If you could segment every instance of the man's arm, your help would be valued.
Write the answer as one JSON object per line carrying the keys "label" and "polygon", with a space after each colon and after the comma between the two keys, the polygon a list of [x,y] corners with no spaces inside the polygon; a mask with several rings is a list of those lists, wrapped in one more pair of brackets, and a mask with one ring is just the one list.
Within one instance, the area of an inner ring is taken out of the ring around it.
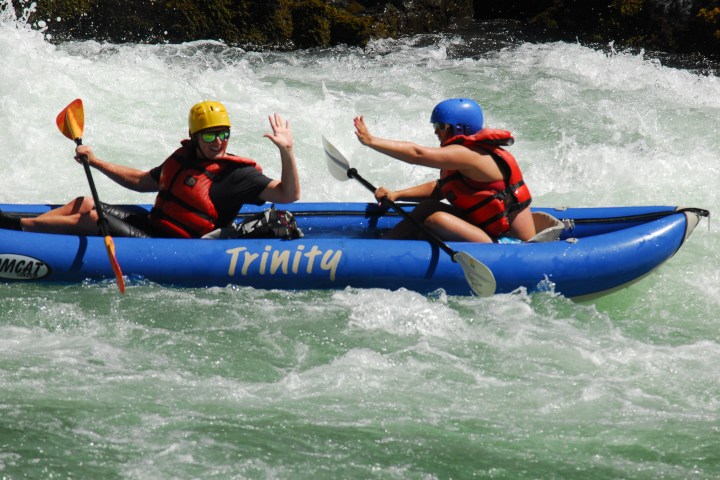
{"label": "man's arm", "polygon": [[143,171],[130,167],[114,164],[103,160],[99,158],[93,153],[92,148],[86,145],[81,145],[76,148],[76,159],[80,163],[79,156],[86,155],[90,166],[96,169],[118,184],[128,189],[140,192],[150,192],[157,191],[159,187],[158,183],[152,177],[149,171]]}

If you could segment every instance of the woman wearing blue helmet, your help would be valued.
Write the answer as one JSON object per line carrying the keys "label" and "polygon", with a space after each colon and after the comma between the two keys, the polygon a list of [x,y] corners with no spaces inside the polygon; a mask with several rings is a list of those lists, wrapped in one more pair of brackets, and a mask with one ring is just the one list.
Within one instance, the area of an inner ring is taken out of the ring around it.
{"label": "woman wearing blue helmet", "polygon": [[[371,135],[362,115],[354,119],[355,133],[361,143],[379,152],[407,163],[440,169],[439,180],[396,191],[380,187],[374,194],[378,200],[386,196],[391,200],[412,200],[420,202],[411,215],[446,241],[494,242],[501,236],[509,236],[525,241],[529,240],[536,232],[530,208],[531,196],[514,157],[502,147],[512,145],[514,139],[509,131],[483,128],[484,119],[482,109],[474,100],[466,98],[452,98],[439,103],[433,110],[430,120],[440,141],[441,147],[426,147],[410,142],[385,139]],[[421,237],[420,232],[412,222],[403,219],[385,238],[409,239]]]}

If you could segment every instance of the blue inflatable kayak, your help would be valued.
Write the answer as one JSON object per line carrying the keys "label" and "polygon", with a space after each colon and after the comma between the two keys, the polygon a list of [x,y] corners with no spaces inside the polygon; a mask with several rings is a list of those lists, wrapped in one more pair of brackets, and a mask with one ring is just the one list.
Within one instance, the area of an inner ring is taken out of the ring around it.
{"label": "blue inflatable kayak", "polygon": [[[426,241],[382,240],[381,234],[401,220],[396,213],[369,203],[296,203],[276,207],[292,212],[304,236],[297,239],[159,239],[114,237],[116,258],[130,286],[135,281],[147,281],[177,287],[249,286],[261,289],[342,289],[346,287],[398,289],[403,288],[424,293],[442,289],[451,295],[469,295],[473,293],[461,265],[436,244]],[[644,206],[601,208],[532,208],[539,230],[543,230],[533,242],[485,244],[449,242],[447,246],[474,259],[488,269],[494,279],[490,293],[509,293],[523,286],[530,292],[551,290],[569,297],[590,298],[606,294],[626,286],[650,273],[676,253],[706,212],[700,209],[682,209],[672,206]],[[113,281],[114,277],[102,237],[30,233],[11,230],[0,230],[0,281],[77,283],[87,281]],[[1,211],[13,215],[36,215],[51,209],[54,205],[0,204]],[[239,215],[238,222],[269,207],[247,206]],[[149,209],[145,204],[131,208]]]}

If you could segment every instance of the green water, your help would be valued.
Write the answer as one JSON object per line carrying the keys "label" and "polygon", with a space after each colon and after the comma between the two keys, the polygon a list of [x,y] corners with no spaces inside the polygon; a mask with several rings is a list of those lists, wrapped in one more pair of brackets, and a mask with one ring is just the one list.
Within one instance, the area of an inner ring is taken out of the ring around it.
{"label": "green water", "polygon": [[[594,306],[575,304],[561,297],[512,295],[489,299],[425,297],[409,292],[359,291],[288,293],[247,289],[169,290],[151,286],[132,286],[121,299],[112,285],[77,287],[34,287],[4,286],[0,306],[6,313],[2,325],[1,461],[6,478],[697,478],[713,478],[719,474],[716,367],[720,354],[715,329],[681,335],[661,323],[649,332],[635,316],[616,312],[614,318]],[[629,302],[643,291],[627,292]],[[402,311],[388,304],[406,304]]]}

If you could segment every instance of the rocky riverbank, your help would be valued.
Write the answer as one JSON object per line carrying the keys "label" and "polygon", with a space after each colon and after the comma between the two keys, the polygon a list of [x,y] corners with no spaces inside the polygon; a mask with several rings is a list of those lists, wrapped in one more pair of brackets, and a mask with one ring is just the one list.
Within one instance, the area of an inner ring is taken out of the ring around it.
{"label": "rocky riverbank", "polygon": [[[36,5],[28,20],[46,30],[55,40],[94,39],[115,42],[180,42],[201,39],[217,39],[233,45],[256,49],[295,49],[343,44],[363,46],[371,39],[441,31],[462,19],[486,20],[504,18],[521,22],[536,40],[565,40],[607,44],[612,41],[619,47],[632,47],[676,53],[699,53],[715,58],[720,57],[720,0],[506,0],[495,2],[474,0],[202,0],[36,0]],[[13,5],[19,13],[31,5],[30,0],[14,1]]]}

